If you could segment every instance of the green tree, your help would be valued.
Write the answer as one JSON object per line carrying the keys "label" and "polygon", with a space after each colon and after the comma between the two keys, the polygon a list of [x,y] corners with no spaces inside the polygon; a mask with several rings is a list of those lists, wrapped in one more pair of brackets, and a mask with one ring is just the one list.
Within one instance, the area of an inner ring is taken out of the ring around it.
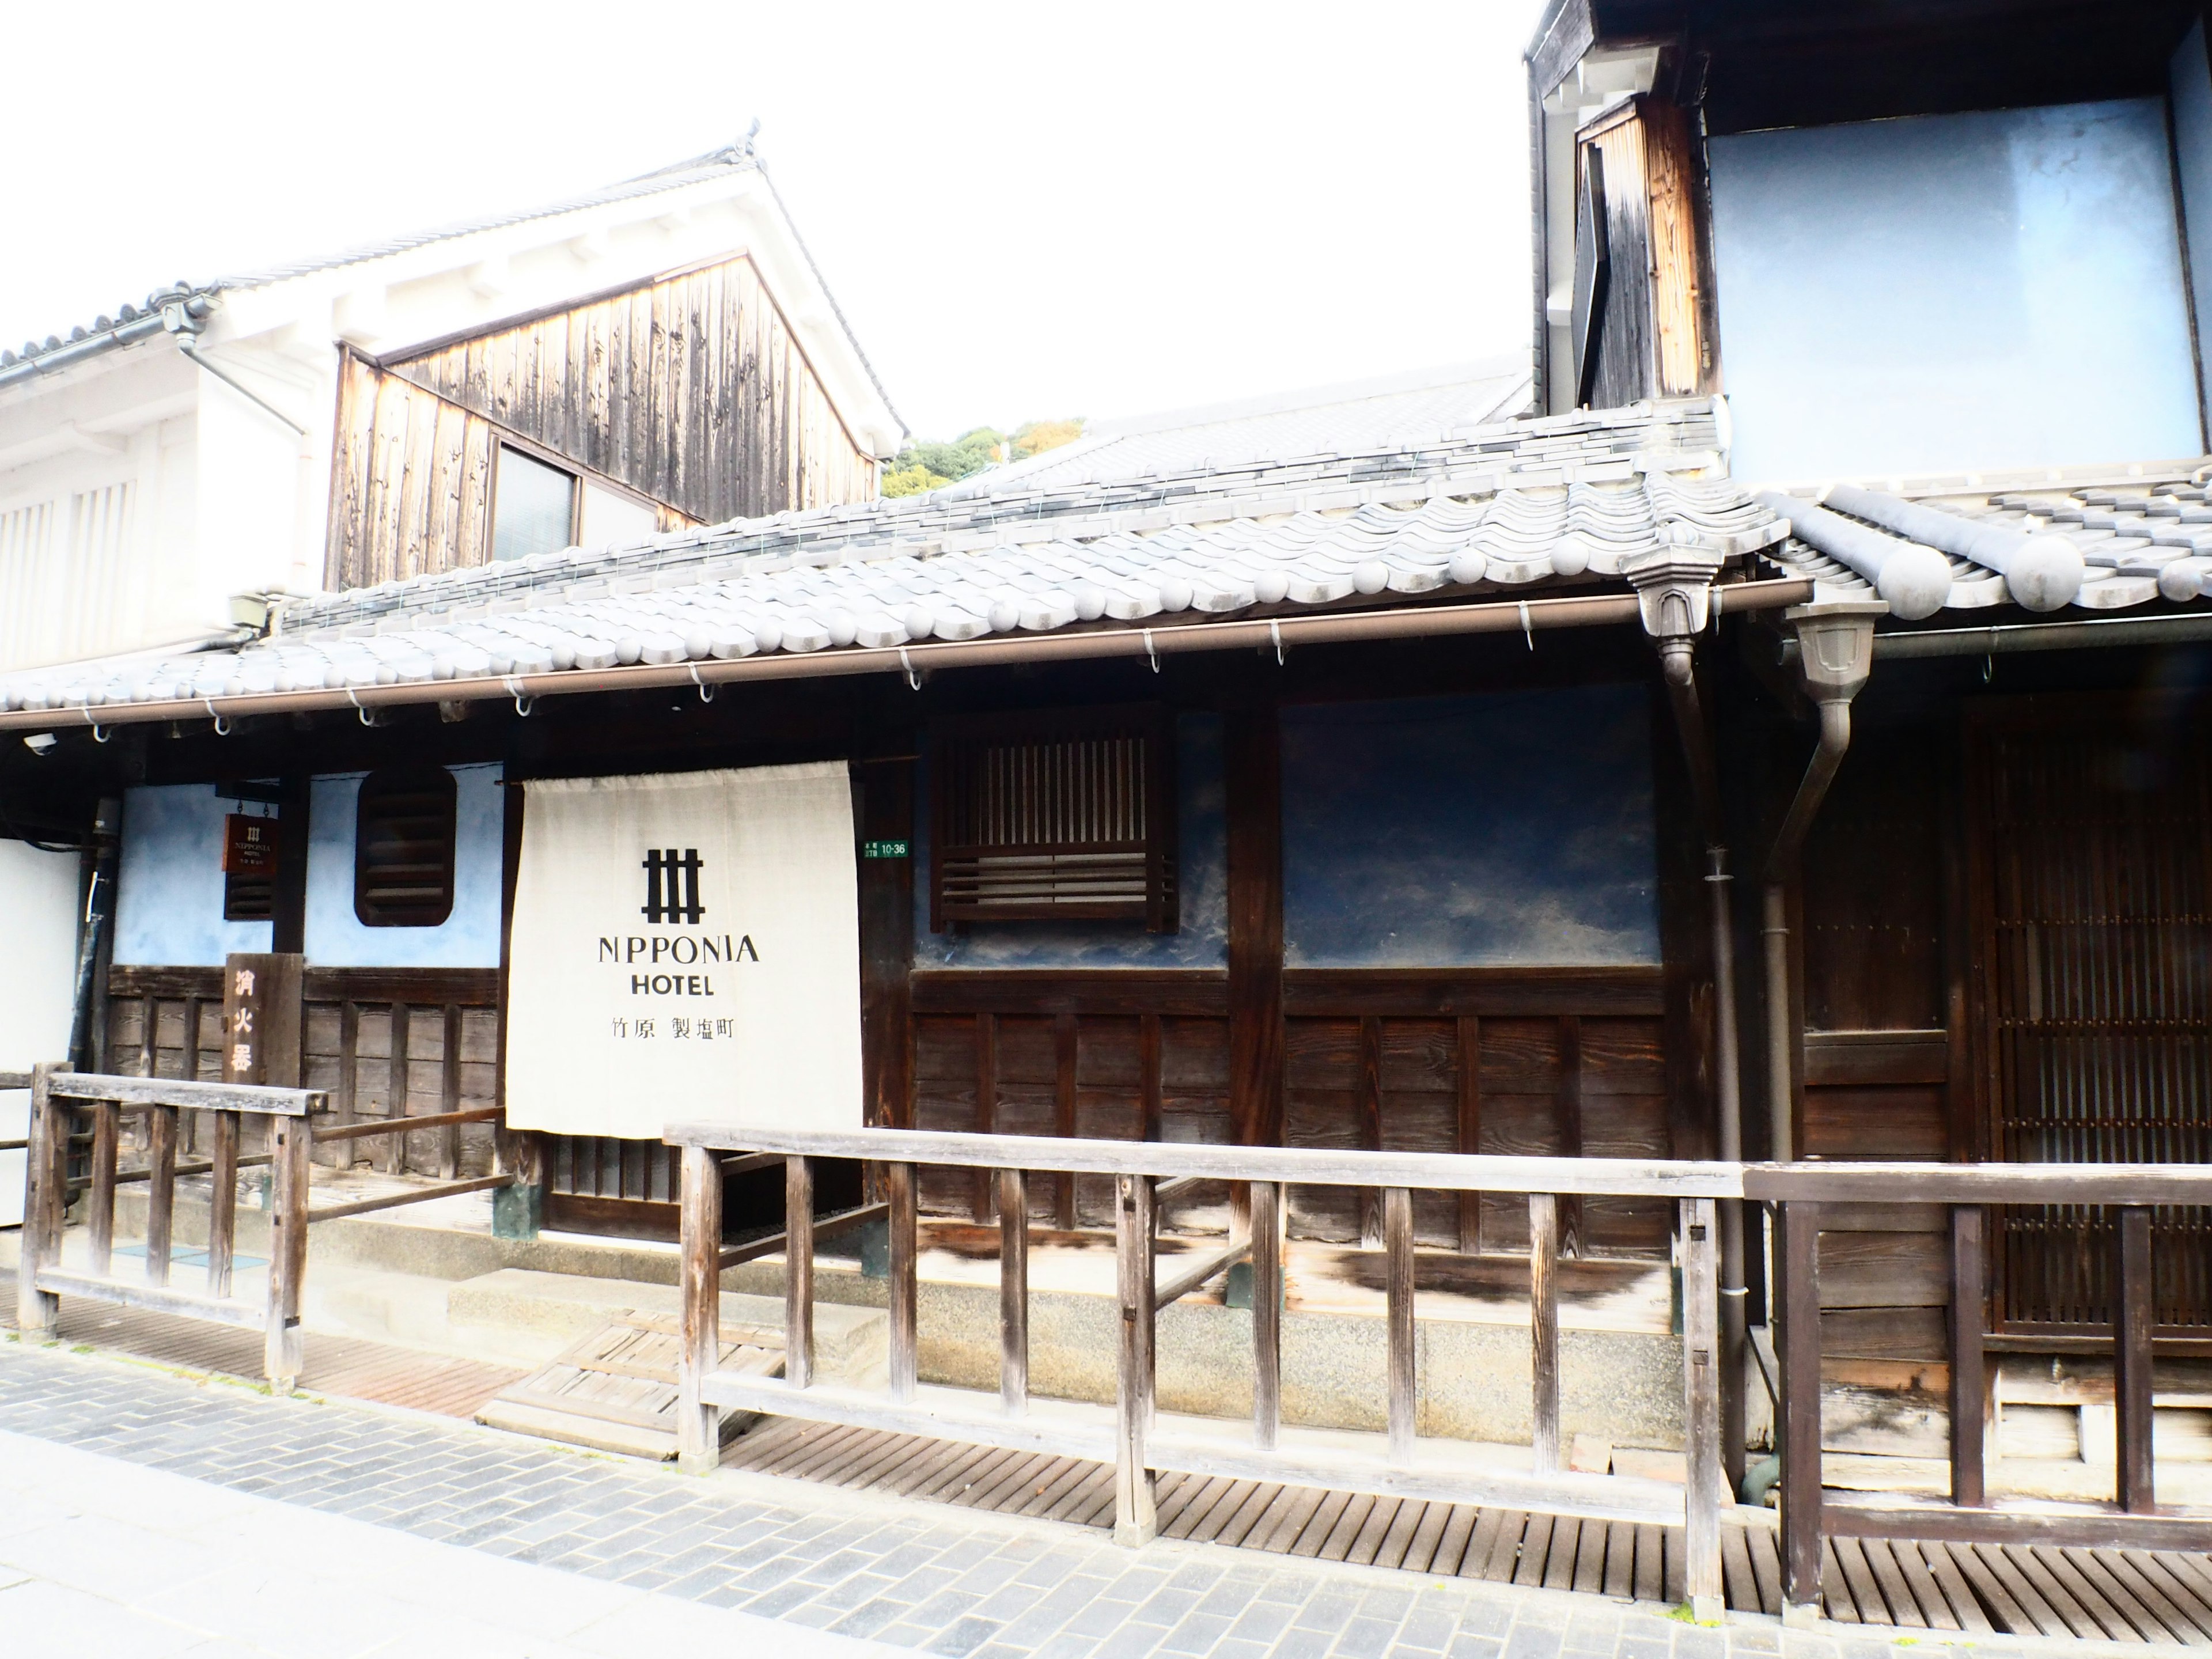
{"label": "green tree", "polygon": [[988,466],[1042,453],[1073,441],[1082,434],[1084,422],[1079,418],[1029,422],[1010,434],[984,425],[972,428],[951,441],[923,441],[908,444],[887,465],[881,476],[880,494],[893,498],[921,493],[971,476]]}

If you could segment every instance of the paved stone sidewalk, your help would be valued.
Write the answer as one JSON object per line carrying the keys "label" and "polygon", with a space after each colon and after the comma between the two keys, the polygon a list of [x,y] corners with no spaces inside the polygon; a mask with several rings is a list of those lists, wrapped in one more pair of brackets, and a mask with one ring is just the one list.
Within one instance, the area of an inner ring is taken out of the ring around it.
{"label": "paved stone sidewalk", "polygon": [[[708,1480],[411,1413],[307,1400],[275,1401],[246,1387],[16,1342],[0,1343],[0,1431],[292,1507],[387,1528],[437,1546],[441,1582],[467,1583],[470,1560],[492,1556],[622,1589],[633,1598],[592,1639],[635,1622],[637,1653],[668,1651],[658,1615],[679,1601],[753,1615],[730,1635],[761,1646],[759,1618],[783,1621],[788,1639],[769,1632],[767,1652],[803,1654],[802,1632],[821,1631],[937,1654],[988,1659],[1128,1659],[1152,1653],[1237,1659],[1453,1656],[1451,1659],[1729,1659],[1733,1654],[1778,1654],[1789,1659],[1907,1659],[1903,1647],[1741,1618],[1706,1629],[1607,1599],[1281,1559],[1167,1540],[1130,1553],[1086,1530],[723,1471]],[[487,1563],[481,1619],[495,1625],[514,1601]],[[542,1632],[547,1647],[471,1649],[471,1653],[624,1651],[622,1647],[573,1648],[562,1632]],[[1973,1644],[1992,1659],[2049,1647],[1999,1638]],[[114,1585],[127,1583],[131,1566],[118,1556]],[[0,1631],[7,1628],[9,1596],[0,1589]]]}

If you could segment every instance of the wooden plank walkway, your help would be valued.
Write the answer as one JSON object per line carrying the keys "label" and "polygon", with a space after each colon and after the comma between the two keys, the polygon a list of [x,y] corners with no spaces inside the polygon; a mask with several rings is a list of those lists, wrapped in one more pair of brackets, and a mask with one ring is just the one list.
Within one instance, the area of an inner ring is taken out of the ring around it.
{"label": "wooden plank walkway", "polygon": [[[1683,1600],[1680,1529],[1169,1473],[1158,1480],[1161,1534],[1281,1554],[1672,1604]],[[1899,1540],[1834,1539],[1826,1545],[1826,1604],[1832,1620],[1902,1629],[2062,1637],[2212,1647],[2212,1556],[2178,1552],[1948,1545]],[[1109,1529],[1114,1516],[1113,1468],[1107,1464],[785,1419],[767,1419],[726,1451],[723,1467]],[[1775,1529],[1758,1522],[1723,1526],[1723,1575],[1730,1608],[1779,1615],[1782,1574]]]}
{"label": "wooden plank walkway", "polygon": [[[526,1375],[525,1370],[346,1337],[308,1333],[301,1387],[309,1392],[421,1410],[458,1418],[471,1418],[495,1395]],[[258,1383],[262,1380],[263,1338],[255,1332],[67,1297],[62,1299],[58,1334],[61,1340]],[[0,1327],[15,1328],[15,1278],[12,1273],[0,1272]]]}

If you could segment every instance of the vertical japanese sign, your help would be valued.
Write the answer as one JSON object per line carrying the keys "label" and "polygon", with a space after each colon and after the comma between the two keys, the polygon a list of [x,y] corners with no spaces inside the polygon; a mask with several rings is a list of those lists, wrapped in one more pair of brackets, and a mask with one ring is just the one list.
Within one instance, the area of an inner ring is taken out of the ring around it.
{"label": "vertical japanese sign", "polygon": [[301,1083],[302,957],[289,953],[236,953],[227,957],[223,971],[222,1076],[225,1082],[296,1087]]}
{"label": "vertical japanese sign", "polygon": [[775,768],[528,782],[509,948],[506,1083],[509,1128],[655,1139],[675,1120],[817,1127],[858,1127],[861,1105],[857,877],[850,784],[843,762]]}

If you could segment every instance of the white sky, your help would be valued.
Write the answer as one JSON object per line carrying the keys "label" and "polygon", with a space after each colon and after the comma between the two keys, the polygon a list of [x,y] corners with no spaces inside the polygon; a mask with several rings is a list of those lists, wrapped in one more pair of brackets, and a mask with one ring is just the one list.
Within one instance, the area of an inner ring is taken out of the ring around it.
{"label": "white sky", "polygon": [[0,343],[61,333],[173,279],[198,279],[575,191],[716,148],[761,118],[760,153],[898,410],[920,435],[1061,415],[1122,416],[1526,350],[1530,312],[1526,94],[1520,58],[1539,0],[1352,5],[1095,0],[1083,7],[757,3],[738,0],[486,5],[462,0],[78,7],[23,0],[5,30],[12,76],[0,106],[0,167],[7,184],[0,265]]}

